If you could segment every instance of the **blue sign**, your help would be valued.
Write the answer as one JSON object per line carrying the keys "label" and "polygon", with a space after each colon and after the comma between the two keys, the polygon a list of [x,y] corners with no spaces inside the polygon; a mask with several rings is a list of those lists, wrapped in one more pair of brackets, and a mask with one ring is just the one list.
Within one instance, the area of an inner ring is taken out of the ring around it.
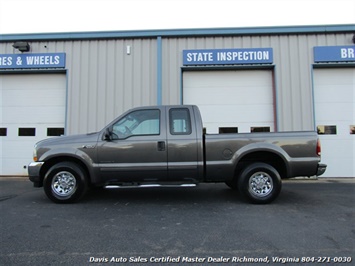
{"label": "blue sign", "polygon": [[215,49],[193,50],[183,50],[183,65],[214,65],[249,64],[269,64],[273,63],[273,48],[252,48],[248,49]]}
{"label": "blue sign", "polygon": [[27,68],[25,69],[34,68],[65,68],[65,53],[41,53],[39,54],[0,54],[0,69],[18,69]]}
{"label": "blue sign", "polygon": [[320,47],[314,47],[314,62],[316,63],[329,62],[355,62],[355,46],[322,46]]}

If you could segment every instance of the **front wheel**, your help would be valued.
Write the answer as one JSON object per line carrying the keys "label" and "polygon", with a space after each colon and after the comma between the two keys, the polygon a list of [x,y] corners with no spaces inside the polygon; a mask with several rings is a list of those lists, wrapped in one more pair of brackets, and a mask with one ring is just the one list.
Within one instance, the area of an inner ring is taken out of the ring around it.
{"label": "front wheel", "polygon": [[264,163],[252,163],[243,169],[238,179],[238,184],[239,190],[242,196],[252,203],[263,204],[269,203],[273,201],[280,193],[282,185],[280,176],[277,170],[272,166],[268,164]]}
{"label": "front wheel", "polygon": [[78,165],[74,163],[70,162],[63,162],[56,164],[49,169],[44,179],[44,189],[45,193],[49,199],[56,203],[71,203],[76,201],[80,199],[85,193],[88,187],[86,178],[83,169]]}

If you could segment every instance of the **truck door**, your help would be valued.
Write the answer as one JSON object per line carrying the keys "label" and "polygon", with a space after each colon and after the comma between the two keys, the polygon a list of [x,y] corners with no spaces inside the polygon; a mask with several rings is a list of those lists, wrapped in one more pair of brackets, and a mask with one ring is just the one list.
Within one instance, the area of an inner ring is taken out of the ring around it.
{"label": "truck door", "polygon": [[126,181],[124,182],[135,181],[155,181],[167,179],[167,154],[166,139],[165,118],[165,112],[158,108],[142,109],[134,110],[121,118],[107,129],[111,139],[102,140],[102,145],[98,146],[98,154],[99,170],[102,176],[109,180]]}
{"label": "truck door", "polygon": [[168,121],[167,125],[168,145],[168,177],[170,181],[193,181],[198,178],[198,142],[196,129],[191,116],[192,108],[190,107],[172,107],[167,109]]}

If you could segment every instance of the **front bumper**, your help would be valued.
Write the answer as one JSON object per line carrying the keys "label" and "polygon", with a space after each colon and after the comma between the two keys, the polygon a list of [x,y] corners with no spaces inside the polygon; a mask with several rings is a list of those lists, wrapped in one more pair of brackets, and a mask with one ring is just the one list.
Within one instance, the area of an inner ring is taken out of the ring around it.
{"label": "front bumper", "polygon": [[29,179],[32,183],[33,182],[34,187],[39,187],[43,186],[43,180],[41,179],[40,172],[42,165],[43,167],[44,162],[31,162],[28,166],[28,171]]}
{"label": "front bumper", "polygon": [[324,174],[325,170],[326,172],[327,165],[325,164],[318,164],[317,172],[317,176],[319,176],[323,174]]}

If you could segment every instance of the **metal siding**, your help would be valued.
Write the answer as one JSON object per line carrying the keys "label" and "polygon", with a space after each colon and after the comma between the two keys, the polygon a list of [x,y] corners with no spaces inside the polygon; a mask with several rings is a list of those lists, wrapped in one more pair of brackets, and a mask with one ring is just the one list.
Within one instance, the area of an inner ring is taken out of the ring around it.
{"label": "metal siding", "polygon": [[[156,62],[154,54],[153,43],[148,40],[129,40],[119,41],[110,40],[106,41],[82,41],[73,43],[73,52],[71,56],[72,71],[69,78],[70,90],[71,95],[69,105],[69,116],[70,133],[79,133],[99,130],[118,115],[124,111],[130,108],[141,105],[151,105],[156,103],[155,94],[155,66]],[[126,54],[127,45],[131,46],[131,55]]]}
{"label": "metal siding", "polygon": [[[127,39],[125,40],[94,40],[60,41],[30,42],[31,53],[66,52],[66,65],[68,82],[67,133],[72,134],[97,131],[124,111],[130,108],[143,105],[155,105],[157,100],[156,96],[157,90],[156,78],[157,74],[156,68],[157,56],[156,39]],[[0,53],[19,53],[12,47],[13,43],[0,43]],[[131,55],[126,54],[127,45],[131,46]]]}
{"label": "metal siding", "polygon": [[[157,104],[157,38],[153,37],[144,39],[132,38],[125,39],[122,35],[120,39],[80,40],[63,40],[55,41],[51,40],[30,42],[32,53],[66,52],[66,64],[68,84],[67,133],[71,134],[98,130],[126,109],[140,105],[152,105]],[[272,47],[274,52],[275,78],[278,129],[282,131],[291,130],[314,130],[312,83],[313,46],[352,45],[353,33],[332,32],[328,33],[319,32],[298,34],[293,32],[287,35],[285,31],[277,35],[267,35],[264,30],[262,36],[255,33],[231,36],[232,32],[224,37],[220,34],[216,36],[207,35],[203,37],[191,35],[171,37],[167,33],[162,35],[162,87],[162,104],[179,104],[181,100],[182,76],[182,51],[186,49],[255,48]],[[0,46],[0,53],[19,53],[12,46],[13,42],[1,41]],[[131,46],[131,54],[127,56],[126,51],[127,44]]]}
{"label": "metal siding", "polygon": [[181,97],[181,84],[182,50],[187,49],[212,49],[235,48],[253,48],[272,47],[274,52],[275,77],[275,84],[277,103],[276,107],[278,116],[278,131],[314,130],[313,98],[312,91],[312,80],[311,75],[313,60],[313,46],[336,45],[352,45],[352,33],[329,34],[309,34],[311,35],[300,34],[268,36],[267,35],[257,36],[246,36],[204,37],[168,38],[163,38],[163,104],[179,104]]}

